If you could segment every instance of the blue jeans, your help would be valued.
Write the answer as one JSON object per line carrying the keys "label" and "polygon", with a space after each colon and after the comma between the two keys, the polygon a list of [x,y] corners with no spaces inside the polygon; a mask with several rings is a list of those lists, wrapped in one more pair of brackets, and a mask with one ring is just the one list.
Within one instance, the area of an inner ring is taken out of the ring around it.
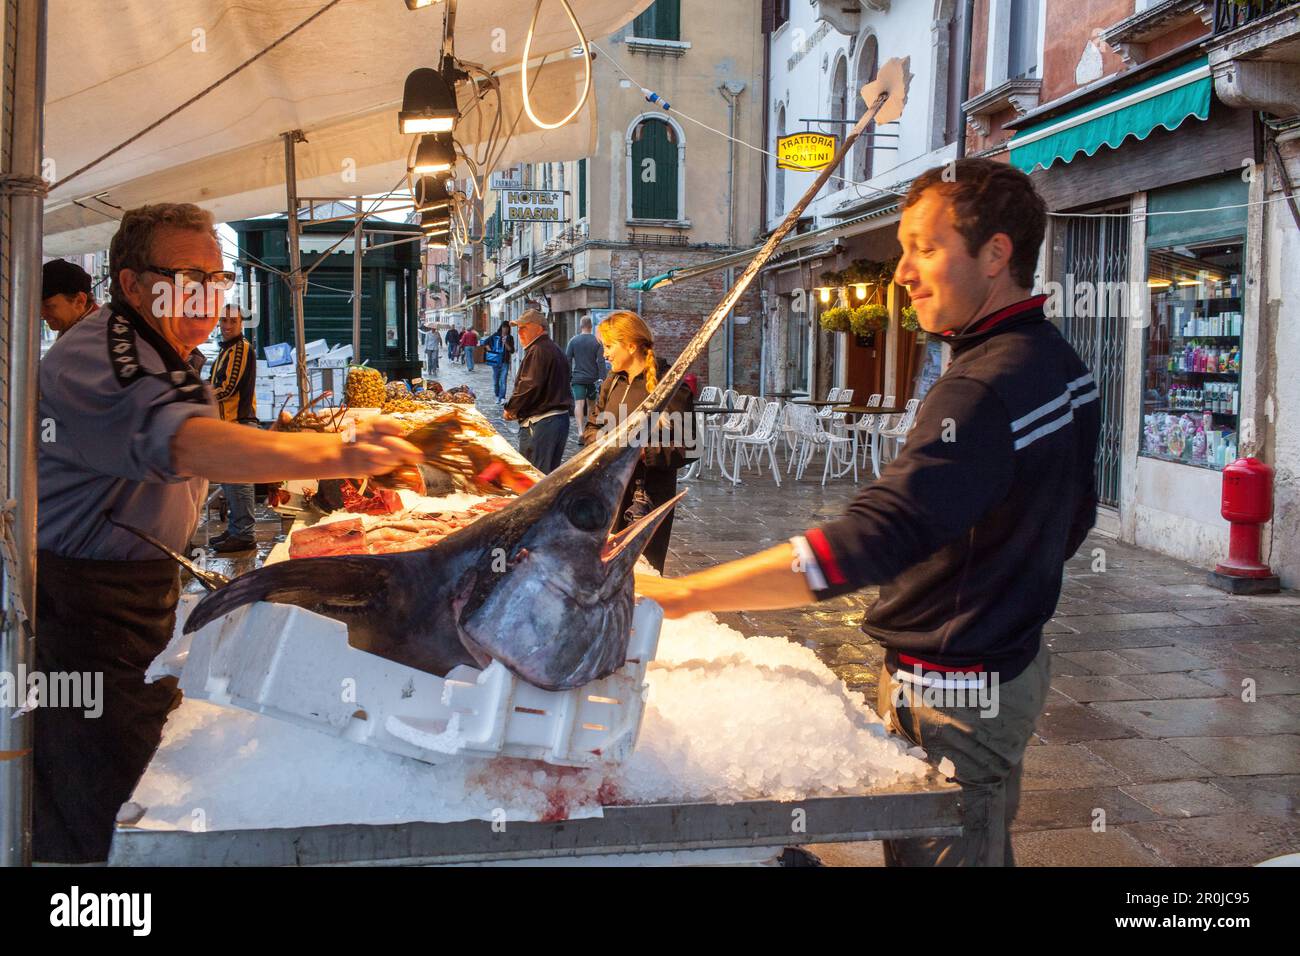
{"label": "blue jeans", "polygon": [[530,427],[520,424],[520,453],[543,474],[548,474],[557,468],[561,463],[568,434],[571,415],[564,413],[542,419]]}
{"label": "blue jeans", "polygon": [[509,366],[504,360],[503,363],[493,366],[493,378],[494,392],[498,401],[504,402],[507,396]]}
{"label": "blue jeans", "polygon": [[254,504],[254,486],[250,484],[223,484],[221,486],[227,503],[228,513],[227,533],[230,537],[252,539],[255,531]]}
{"label": "blue jeans", "polygon": [[439,358],[437,350],[426,351],[426,363],[430,374],[437,372],[439,367]]}
{"label": "blue jeans", "polygon": [[473,371],[474,365],[473,346],[467,346],[463,348],[465,359],[465,363],[468,371]]}

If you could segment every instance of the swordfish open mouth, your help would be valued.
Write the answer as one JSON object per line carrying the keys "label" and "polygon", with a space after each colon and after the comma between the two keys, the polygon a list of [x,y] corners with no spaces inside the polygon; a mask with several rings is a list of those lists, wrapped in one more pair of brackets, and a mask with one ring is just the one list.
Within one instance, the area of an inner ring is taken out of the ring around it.
{"label": "swordfish open mouth", "polygon": [[630,548],[637,548],[631,562],[640,554],[666,516],[685,495],[684,490],[668,501],[654,509],[644,516],[634,521],[618,532],[609,535],[601,551],[601,558],[604,563],[608,564],[617,560]]}

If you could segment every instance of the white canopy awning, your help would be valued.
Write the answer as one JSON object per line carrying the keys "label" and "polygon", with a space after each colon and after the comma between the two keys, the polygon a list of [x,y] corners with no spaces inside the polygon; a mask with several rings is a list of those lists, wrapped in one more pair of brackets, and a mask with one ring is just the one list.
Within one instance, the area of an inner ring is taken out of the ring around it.
{"label": "white canopy awning", "polygon": [[[298,191],[301,196],[352,196],[387,192],[403,179],[411,140],[397,130],[404,77],[415,67],[439,65],[443,20],[441,3],[412,13],[401,0],[339,0],[336,5],[207,96],[101,163],[50,193],[45,210],[45,255],[60,255],[106,248],[122,209],[159,201],[196,201],[224,221],[281,211],[285,208],[283,132],[302,129],[308,141],[297,146]],[[164,5],[131,0],[50,0],[45,152],[56,182],[104,153],[225,75],[326,5],[328,0],[175,0]],[[454,34],[456,56],[502,74],[503,113],[509,121],[521,112],[518,69],[533,5],[525,0],[475,0],[458,4]],[[557,120],[571,109],[582,89],[583,63],[568,54],[578,41],[561,7],[552,1],[543,8],[531,47],[530,83],[537,58],[550,54],[531,93],[534,111],[545,120]],[[522,116],[499,166],[580,158],[594,150],[595,96],[578,116],[561,130],[543,131]],[[652,0],[569,0],[589,39],[607,36],[638,15]],[[468,118],[457,129],[457,141],[471,141],[479,124]]]}

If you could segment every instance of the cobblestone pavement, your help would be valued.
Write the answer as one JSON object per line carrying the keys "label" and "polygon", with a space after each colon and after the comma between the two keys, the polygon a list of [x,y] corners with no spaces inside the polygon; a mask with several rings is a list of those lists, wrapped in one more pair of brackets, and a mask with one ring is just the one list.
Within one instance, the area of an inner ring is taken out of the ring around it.
{"label": "cobblestone pavement", "polygon": [[[1204,570],[1094,534],[1066,567],[1062,600],[1045,633],[1054,654],[1052,690],[1026,757],[1023,798],[1012,838],[1019,865],[1247,865],[1300,848],[1300,591],[1262,597],[1233,597],[1204,585]],[[820,469],[810,468],[807,479],[775,486],[770,476],[750,471],[735,488],[711,475],[682,484],[689,491],[676,516],[667,574],[678,575],[760,550],[839,513],[856,490],[848,479],[820,485]],[[857,627],[875,592],[867,590],[810,607],[787,611],[722,615],[723,620],[747,635],[782,635],[813,648],[834,671],[873,705],[882,652]],[[480,407],[512,442],[518,437],[515,423],[504,422],[492,395],[490,369],[449,367],[444,354],[440,379],[446,386],[468,381]],[[828,864],[879,864],[879,844],[835,844],[809,848]],[[272,538],[279,527],[260,524],[259,537]],[[578,447],[571,429],[570,452]]]}

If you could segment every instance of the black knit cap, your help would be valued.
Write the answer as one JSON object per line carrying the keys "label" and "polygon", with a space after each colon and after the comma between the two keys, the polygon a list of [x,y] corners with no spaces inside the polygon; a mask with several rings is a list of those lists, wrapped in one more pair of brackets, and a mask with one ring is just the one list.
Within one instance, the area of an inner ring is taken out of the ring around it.
{"label": "black knit cap", "polygon": [[54,259],[44,264],[42,272],[42,300],[61,293],[70,297],[80,293],[92,294],[92,280],[90,275],[83,269],[75,264],[62,259]]}

